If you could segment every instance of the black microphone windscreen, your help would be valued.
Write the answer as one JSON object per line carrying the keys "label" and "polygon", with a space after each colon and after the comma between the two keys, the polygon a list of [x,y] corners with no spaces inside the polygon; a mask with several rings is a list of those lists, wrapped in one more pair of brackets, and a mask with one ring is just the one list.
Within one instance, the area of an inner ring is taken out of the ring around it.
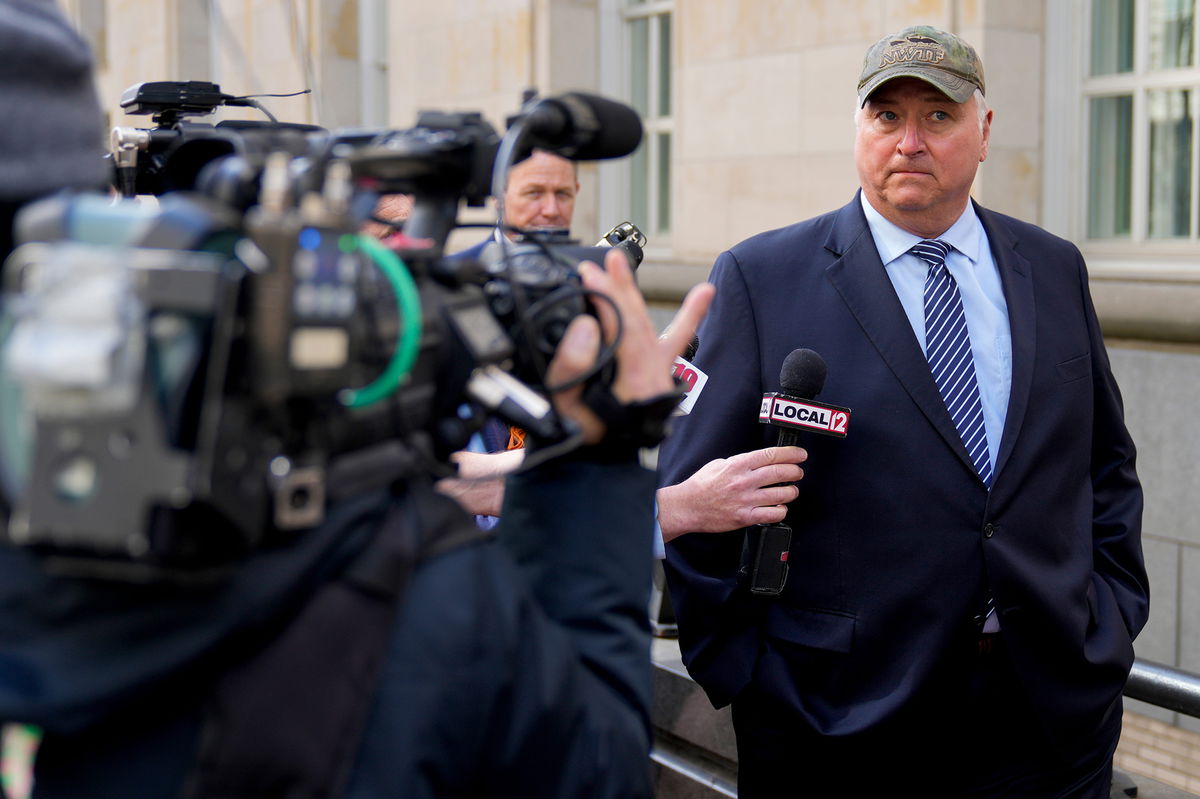
{"label": "black microphone windscreen", "polygon": [[783,393],[807,399],[814,399],[822,391],[827,374],[827,366],[821,355],[810,349],[794,349],[784,360],[780,374],[780,383]]}
{"label": "black microphone windscreen", "polygon": [[692,361],[699,347],[699,340],[698,335],[693,335],[690,340],[682,356],[686,360]]}
{"label": "black microphone windscreen", "polygon": [[643,133],[642,122],[637,112],[629,106],[607,98],[580,92],[572,92],[540,100],[530,114],[532,143],[536,146],[546,149],[573,160],[595,160],[621,157],[632,153],[640,143]]}

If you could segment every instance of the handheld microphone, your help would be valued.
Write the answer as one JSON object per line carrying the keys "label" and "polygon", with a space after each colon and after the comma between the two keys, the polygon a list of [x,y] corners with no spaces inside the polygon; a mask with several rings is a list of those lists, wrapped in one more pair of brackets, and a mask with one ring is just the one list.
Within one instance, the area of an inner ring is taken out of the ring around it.
{"label": "handheld microphone", "polygon": [[[818,402],[813,399],[823,389],[827,373],[827,365],[819,354],[809,349],[795,349],[784,359],[780,375],[781,391],[764,394],[759,417],[760,423],[770,424],[778,428],[778,446],[798,445],[800,432],[805,430],[845,438],[850,416],[850,409]],[[747,527],[744,539],[739,576],[753,594],[775,596],[782,592],[787,580],[792,527],[784,523]]]}
{"label": "handheld microphone", "polygon": [[643,131],[641,119],[634,109],[622,103],[577,91],[556,96],[538,99],[524,116],[527,143],[535,147],[551,151],[572,160],[594,160],[623,157],[633,152],[641,142]]}

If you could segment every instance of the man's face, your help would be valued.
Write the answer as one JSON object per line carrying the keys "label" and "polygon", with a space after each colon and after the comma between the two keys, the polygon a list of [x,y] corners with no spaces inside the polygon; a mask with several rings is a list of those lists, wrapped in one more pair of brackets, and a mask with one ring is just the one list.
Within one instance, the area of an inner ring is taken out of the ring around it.
{"label": "man's face", "polygon": [[981,127],[974,96],[962,104],[955,103],[925,81],[912,78],[898,78],[882,85],[868,100],[861,113],[855,140],[855,158],[861,185],[870,204],[886,218],[901,227],[923,237],[937,237],[954,223],[965,207],[978,166],[987,156],[992,113],[988,111]]}
{"label": "man's face", "polygon": [[570,228],[578,187],[572,162],[559,156],[543,151],[535,151],[533,155],[513,167],[510,171],[504,198],[506,224],[520,228]]}

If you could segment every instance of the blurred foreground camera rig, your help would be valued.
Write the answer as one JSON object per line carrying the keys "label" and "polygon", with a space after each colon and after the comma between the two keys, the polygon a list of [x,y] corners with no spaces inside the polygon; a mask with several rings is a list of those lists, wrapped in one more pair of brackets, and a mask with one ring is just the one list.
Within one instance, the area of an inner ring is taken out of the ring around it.
{"label": "blurred foreground camera rig", "polygon": [[[570,447],[574,433],[556,417],[545,395],[544,369],[568,322],[588,307],[575,266],[584,258],[600,261],[605,251],[527,230],[513,243],[502,235],[481,262],[443,257],[461,202],[477,206],[502,189],[508,168],[536,146],[578,159],[616,158],[634,151],[643,133],[637,113],[622,104],[583,93],[527,100],[501,137],[478,113],[422,112],[411,129],[334,131],[273,121],[194,122],[223,105],[258,105],[203,82],[155,82],[132,87],[121,100],[127,111],[153,114],[154,129],[116,129],[112,135],[114,187],[125,196],[157,194],[157,204],[92,196],[55,197],[26,208],[16,222],[19,247],[5,264],[5,297],[0,326],[0,488],[11,508],[7,539],[43,554],[60,570],[122,580],[199,579],[219,573],[246,553],[322,521],[326,501],[378,488],[442,464],[491,413],[524,428],[541,441]],[[412,194],[413,211],[391,247],[358,233],[381,194]],[[645,237],[627,222],[605,236],[638,263]],[[611,381],[611,347],[599,357],[588,380]]]}

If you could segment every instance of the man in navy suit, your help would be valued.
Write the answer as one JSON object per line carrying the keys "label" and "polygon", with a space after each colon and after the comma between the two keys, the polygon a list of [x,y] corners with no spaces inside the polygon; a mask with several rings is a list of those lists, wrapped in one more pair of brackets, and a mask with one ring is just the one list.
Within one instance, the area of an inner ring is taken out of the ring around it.
{"label": "man in navy suit", "polygon": [[[977,206],[968,196],[979,164],[987,157],[992,113],[984,103],[984,72],[975,51],[957,36],[920,26],[883,38],[868,51],[858,89],[855,152],[861,190],[847,206],[823,216],[750,238],[720,255],[709,278],[718,287],[694,362],[710,376],[704,393],[664,446],[660,458],[659,521],[668,540],[667,567],[686,665],[717,707],[731,703],[739,748],[739,796],[1107,797],[1134,637],[1148,618],[1148,589],[1140,542],[1142,499],[1131,441],[1088,288],[1085,266],[1076,247],[1031,225]],[[846,439],[809,435],[800,447],[769,447],[776,435],[753,416],[764,392],[779,390],[780,364],[797,347],[817,350],[829,366],[822,398],[853,411]],[[752,595],[737,577],[745,524],[785,518],[793,531],[786,585],[778,596]]]}

